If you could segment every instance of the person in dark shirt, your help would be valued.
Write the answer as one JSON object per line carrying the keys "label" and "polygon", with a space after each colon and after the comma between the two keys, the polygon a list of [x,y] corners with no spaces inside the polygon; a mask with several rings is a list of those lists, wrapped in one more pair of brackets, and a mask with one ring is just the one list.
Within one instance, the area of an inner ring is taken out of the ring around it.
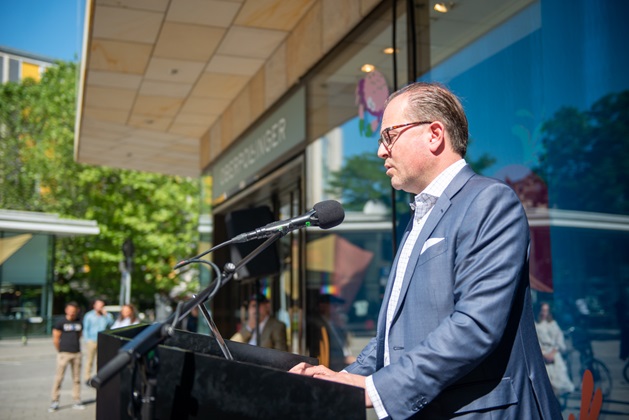
{"label": "person in dark shirt", "polygon": [[58,352],[56,366],[56,373],[52,390],[52,402],[48,410],[50,412],[58,410],[59,406],[60,390],[67,366],[71,366],[73,381],[73,409],[84,409],[85,407],[82,403],[80,397],[81,383],[80,385],[81,355],[80,341],[82,333],[82,324],[78,318],[79,311],[78,304],[71,302],[65,306],[65,317],[54,324],[53,329],[53,344]]}

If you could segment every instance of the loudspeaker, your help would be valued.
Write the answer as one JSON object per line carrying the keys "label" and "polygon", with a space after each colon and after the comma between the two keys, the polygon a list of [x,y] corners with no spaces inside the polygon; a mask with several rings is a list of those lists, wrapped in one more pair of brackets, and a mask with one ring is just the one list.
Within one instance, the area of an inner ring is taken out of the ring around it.
{"label": "loudspeaker", "polygon": [[[256,229],[274,221],[273,214],[267,205],[258,207],[234,211],[226,215],[225,221],[228,237],[232,238],[241,233],[248,232]],[[237,272],[239,280],[243,280],[265,276],[279,273],[280,265],[277,242],[272,244],[243,267]],[[236,264],[266,240],[260,239],[247,242],[230,245],[230,255],[233,263]]]}

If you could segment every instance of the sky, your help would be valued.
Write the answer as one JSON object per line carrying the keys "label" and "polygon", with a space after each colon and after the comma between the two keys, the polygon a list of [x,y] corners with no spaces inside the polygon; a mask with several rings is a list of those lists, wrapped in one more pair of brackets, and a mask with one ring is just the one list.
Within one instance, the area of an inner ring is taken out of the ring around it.
{"label": "sky", "polygon": [[54,59],[68,61],[80,61],[83,39],[85,4],[87,0],[0,0],[0,46],[6,47]]}

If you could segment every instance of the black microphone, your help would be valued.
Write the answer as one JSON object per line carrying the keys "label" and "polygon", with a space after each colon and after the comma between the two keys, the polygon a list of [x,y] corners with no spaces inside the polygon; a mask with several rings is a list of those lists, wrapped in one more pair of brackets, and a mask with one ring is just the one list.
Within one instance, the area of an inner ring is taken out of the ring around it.
{"label": "black microphone", "polygon": [[339,225],[344,219],[345,214],[341,204],[333,200],[326,200],[313,205],[313,209],[303,214],[290,219],[270,223],[262,227],[249,232],[243,233],[238,235],[229,241],[231,243],[239,243],[257,239],[270,237],[279,231],[284,234],[297,229],[310,226],[318,226],[322,229],[328,229]]}

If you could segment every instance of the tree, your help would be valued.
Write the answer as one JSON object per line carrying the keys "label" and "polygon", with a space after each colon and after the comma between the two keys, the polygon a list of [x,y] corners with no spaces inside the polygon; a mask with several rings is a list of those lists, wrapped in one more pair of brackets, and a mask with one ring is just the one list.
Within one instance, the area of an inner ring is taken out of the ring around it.
{"label": "tree", "polygon": [[132,300],[152,307],[153,293],[170,290],[179,280],[172,271],[172,267],[178,260],[196,253],[197,227],[199,208],[199,180],[188,178],[77,164],[73,159],[73,151],[77,71],[75,63],[59,62],[45,72],[40,83],[31,80],[0,85],[0,208],[56,213],[63,217],[97,220],[101,231],[97,236],[59,238],[56,248],[54,285],[56,292],[63,293],[78,285],[88,296],[103,295],[111,301],[117,301],[121,274],[118,264],[123,260],[122,245],[127,238],[132,238],[136,247],[132,277]]}
{"label": "tree", "polygon": [[391,189],[389,179],[384,173],[383,168],[383,161],[374,153],[366,152],[361,154],[350,156],[346,159],[344,166],[338,171],[331,172],[330,176],[328,192],[338,195],[340,193],[343,198],[343,204],[346,210],[355,211],[362,211],[363,207],[367,201],[372,200],[378,201],[384,203],[390,203]]}
{"label": "tree", "polygon": [[629,203],[626,187],[629,183],[629,172],[624,168],[624,164],[629,158],[629,90],[604,96],[592,105],[591,109],[582,112],[573,107],[565,107],[558,110],[542,127],[542,139],[544,151],[540,158],[540,167],[535,170],[547,183],[549,194],[549,206],[564,209],[621,214],[629,214]]}

